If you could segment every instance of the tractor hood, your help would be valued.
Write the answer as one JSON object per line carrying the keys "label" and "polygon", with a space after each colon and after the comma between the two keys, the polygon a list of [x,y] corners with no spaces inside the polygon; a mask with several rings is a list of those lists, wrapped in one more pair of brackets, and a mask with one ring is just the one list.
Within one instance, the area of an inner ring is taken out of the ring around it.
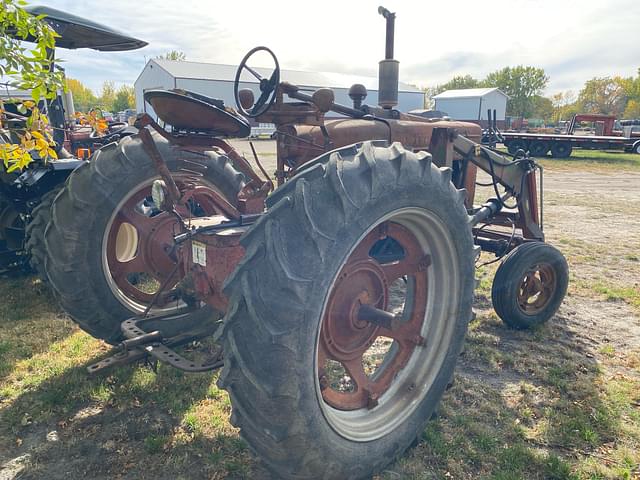
{"label": "tractor hood", "polygon": [[71,49],[88,48],[101,51],[122,51],[138,49],[146,46],[148,43],[128,36],[118,31],[97,23],[56,9],[44,6],[34,6],[24,9],[34,16],[45,15],[45,19],[60,36],[56,41],[56,47]]}

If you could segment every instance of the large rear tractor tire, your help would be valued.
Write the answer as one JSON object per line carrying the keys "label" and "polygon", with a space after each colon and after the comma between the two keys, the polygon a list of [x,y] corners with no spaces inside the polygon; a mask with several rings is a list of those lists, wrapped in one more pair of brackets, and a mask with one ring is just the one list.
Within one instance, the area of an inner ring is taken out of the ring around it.
{"label": "large rear tractor tire", "polygon": [[26,227],[25,232],[25,250],[29,257],[29,266],[43,281],[47,281],[45,269],[45,259],[47,255],[44,236],[46,227],[51,219],[51,207],[56,196],[60,191],[62,187],[57,187],[42,196],[39,203],[33,210],[31,214],[31,218]]}
{"label": "large rear tractor tire", "polygon": [[[174,287],[179,280],[172,255],[173,235],[180,232],[177,219],[171,214],[157,209],[151,197],[151,185],[159,176],[137,135],[103,147],[90,160],[72,173],[60,195],[56,198],[51,211],[52,219],[45,233],[47,251],[46,272],[62,306],[79,326],[95,337],[114,343],[121,339],[120,323],[126,319],[143,312],[163,282],[170,286],[155,301],[151,314],[173,313],[185,306],[179,299]],[[236,196],[244,184],[244,176],[235,170],[226,156],[213,152],[200,154],[175,148],[159,135],[153,134],[156,144],[180,188],[190,183],[197,185],[187,211],[182,213],[182,217],[222,214],[211,191],[220,194],[233,205],[237,203]],[[213,313],[208,307],[194,312],[210,318]]]}
{"label": "large rear tractor tire", "polygon": [[11,202],[7,201],[0,197],[0,271],[7,269],[12,269],[18,266],[26,266],[22,255],[24,243],[25,227],[23,218],[15,208]]}
{"label": "large rear tractor tire", "polygon": [[567,263],[561,252],[551,245],[541,242],[530,242],[519,245],[504,258],[495,275],[492,287],[492,302],[497,315],[509,326],[516,329],[527,329],[539,326],[548,321],[557,311],[563,300],[567,290],[569,276]]}
{"label": "large rear tractor tire", "polygon": [[405,151],[399,143],[385,149],[366,142],[325,154],[268,198],[268,211],[241,239],[247,253],[225,285],[230,304],[221,335],[224,343],[225,365],[218,384],[229,391],[232,405],[231,423],[239,427],[243,437],[279,479],[366,479],[402,454],[421,433],[451,379],[472,312],[475,252],[463,194],[451,184],[451,170],[434,167],[429,154]]}

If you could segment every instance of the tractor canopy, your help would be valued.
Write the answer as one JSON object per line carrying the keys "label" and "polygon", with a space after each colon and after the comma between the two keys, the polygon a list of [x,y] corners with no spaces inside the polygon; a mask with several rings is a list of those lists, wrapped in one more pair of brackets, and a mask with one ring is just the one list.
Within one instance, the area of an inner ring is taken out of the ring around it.
{"label": "tractor canopy", "polygon": [[44,20],[48,22],[60,37],[56,39],[56,47],[69,49],[88,48],[101,51],[122,51],[138,49],[147,46],[147,42],[131,37],[111,28],[78,16],[46,6],[34,6],[24,9],[34,16],[45,15]]}

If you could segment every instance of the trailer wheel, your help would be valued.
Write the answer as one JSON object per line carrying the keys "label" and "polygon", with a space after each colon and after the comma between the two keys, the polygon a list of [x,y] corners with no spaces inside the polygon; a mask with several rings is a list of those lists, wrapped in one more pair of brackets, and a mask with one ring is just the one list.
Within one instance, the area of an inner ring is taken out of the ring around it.
{"label": "trailer wheel", "polygon": [[557,311],[566,293],[568,282],[568,265],[562,253],[552,246],[542,242],[529,242],[520,245],[510,252],[501,263],[495,275],[492,287],[492,300],[494,308],[499,317],[510,327],[518,329],[528,329],[542,324],[549,320]]}
{"label": "trailer wheel", "polygon": [[[52,219],[44,234],[48,253],[45,265],[50,282],[62,306],[79,326],[95,337],[114,343],[121,339],[120,323],[130,317],[141,314],[153,299],[152,314],[166,314],[182,310],[185,304],[179,301],[173,286],[180,280],[171,251],[172,237],[177,232],[178,222],[173,215],[157,210],[151,198],[151,184],[158,176],[152,161],[145,152],[138,136],[131,136],[102,148],[86,163],[72,173],[61,193],[56,197],[51,211]],[[210,192],[214,191],[235,205],[237,194],[244,184],[244,176],[235,170],[226,156],[211,152],[200,154],[172,147],[166,140],[154,133],[155,142],[179,186],[189,183],[197,185],[183,217],[222,214]],[[167,292],[154,299],[154,294],[164,281],[170,286]],[[210,317],[213,313],[208,307],[193,313]]]}
{"label": "trailer wheel", "polygon": [[527,141],[517,139],[515,140],[510,141],[507,147],[508,151],[511,155],[515,155],[518,150],[528,151]]}
{"label": "trailer wheel", "polygon": [[550,148],[548,142],[540,141],[533,141],[530,145],[529,150],[531,155],[535,157],[542,157],[546,155]]}
{"label": "trailer wheel", "polygon": [[60,191],[62,187],[60,186],[48,192],[42,196],[39,203],[34,209],[31,215],[31,219],[27,225],[25,231],[25,250],[29,257],[29,264],[31,268],[43,281],[47,281],[45,269],[45,260],[47,253],[44,236],[46,227],[51,219],[51,207],[56,196]]}
{"label": "trailer wheel", "polygon": [[554,142],[551,146],[551,153],[552,157],[557,158],[567,158],[571,156],[572,150],[572,145],[567,142]]}
{"label": "trailer wheel", "polygon": [[452,376],[471,313],[474,282],[474,249],[463,194],[451,184],[451,169],[437,169],[428,154],[405,151],[399,143],[386,149],[367,142],[328,153],[276,191],[268,200],[268,211],[241,239],[247,253],[225,286],[231,303],[222,330],[226,363],[218,384],[229,391],[232,405],[231,421],[279,479],[367,479],[403,453],[423,429]]}

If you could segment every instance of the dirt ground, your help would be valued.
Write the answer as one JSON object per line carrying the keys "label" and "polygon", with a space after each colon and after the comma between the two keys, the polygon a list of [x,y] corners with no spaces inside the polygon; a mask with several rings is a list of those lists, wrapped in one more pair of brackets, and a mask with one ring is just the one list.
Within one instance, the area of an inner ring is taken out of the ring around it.
{"label": "dirt ground", "polygon": [[[532,333],[506,329],[491,308],[490,291],[495,265],[480,270],[475,308],[478,314],[471,324],[452,388],[447,392],[438,413],[414,448],[380,474],[379,479],[493,478],[497,479],[542,478],[557,479],[640,478],[640,193],[640,169],[618,173],[615,168],[587,170],[567,162],[545,162],[545,231],[548,241],[564,252],[571,268],[569,294],[556,316],[546,325]],[[28,278],[16,280],[0,279],[6,300],[0,321],[0,355],[4,355],[5,369],[0,362],[0,480],[48,478],[207,479],[234,478],[270,478],[228,422],[229,399],[215,386],[215,374],[188,376],[162,367],[157,374],[141,367],[126,367],[103,379],[87,379],[83,367],[104,353],[107,347],[83,334],[54,307],[46,289],[40,285],[36,300],[28,290],[35,282]],[[273,142],[255,142],[269,173],[274,170]],[[38,339],[20,336],[27,328],[42,330]],[[247,142],[237,142],[237,149],[251,157]],[[40,314],[20,305],[29,297]]]}

